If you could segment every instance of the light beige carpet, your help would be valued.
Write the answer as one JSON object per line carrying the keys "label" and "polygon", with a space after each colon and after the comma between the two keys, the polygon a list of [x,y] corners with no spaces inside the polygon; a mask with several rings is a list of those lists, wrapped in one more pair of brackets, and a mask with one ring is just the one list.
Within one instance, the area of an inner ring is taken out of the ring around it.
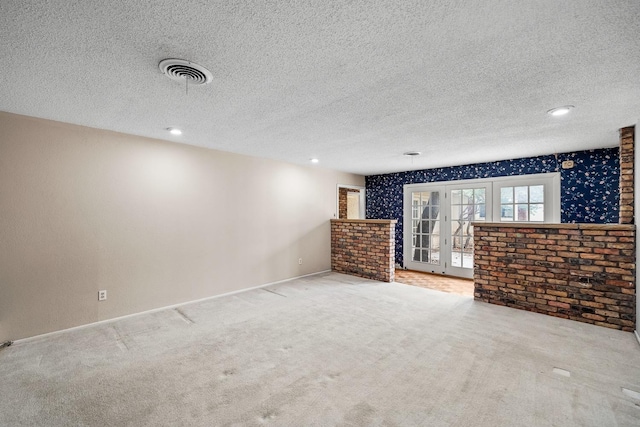
{"label": "light beige carpet", "polygon": [[18,343],[0,351],[0,426],[475,426],[640,426],[640,404],[633,392],[640,392],[640,347],[632,334],[482,303],[467,298],[406,285],[380,283],[343,275],[328,273],[252,291]]}

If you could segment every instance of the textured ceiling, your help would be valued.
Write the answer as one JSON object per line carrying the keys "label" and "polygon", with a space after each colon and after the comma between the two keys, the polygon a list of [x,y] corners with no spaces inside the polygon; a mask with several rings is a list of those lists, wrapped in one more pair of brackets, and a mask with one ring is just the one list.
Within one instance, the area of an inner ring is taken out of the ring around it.
{"label": "textured ceiling", "polygon": [[[4,111],[303,164],[318,156],[322,167],[367,174],[463,164],[617,145],[617,129],[638,123],[640,109],[640,0],[552,0],[344,1],[225,0],[221,1],[151,0],[107,1],[2,0],[0,7],[0,110]],[[188,89],[164,76],[157,67],[160,60],[170,57],[187,59],[207,67],[213,74],[212,84]],[[570,103],[577,107],[569,116],[554,119],[546,114],[547,109]],[[184,135],[175,138],[163,130],[171,125],[184,129]],[[424,155],[413,159],[401,153],[416,150]]]}

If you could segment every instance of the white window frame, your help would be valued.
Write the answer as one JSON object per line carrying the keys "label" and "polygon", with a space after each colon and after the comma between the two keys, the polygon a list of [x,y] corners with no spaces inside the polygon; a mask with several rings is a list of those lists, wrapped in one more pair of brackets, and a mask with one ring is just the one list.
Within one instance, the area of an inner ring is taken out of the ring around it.
{"label": "white window frame", "polygon": [[[519,223],[531,224],[552,223],[560,223],[561,216],[560,211],[560,172],[497,178],[493,179],[493,218],[492,222],[498,222],[506,224]],[[544,221],[502,221],[500,217],[501,209],[501,201],[500,199],[501,189],[505,187],[530,186],[544,185]]]}

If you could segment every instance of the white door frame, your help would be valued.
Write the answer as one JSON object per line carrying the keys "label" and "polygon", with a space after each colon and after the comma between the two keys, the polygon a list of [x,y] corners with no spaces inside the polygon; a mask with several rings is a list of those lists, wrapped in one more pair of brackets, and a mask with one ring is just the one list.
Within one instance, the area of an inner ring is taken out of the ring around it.
{"label": "white door frame", "polygon": [[[439,232],[442,233],[443,227],[443,223],[442,219],[444,198],[445,186],[441,183],[428,183],[426,184],[414,184],[404,185],[403,196],[403,242],[408,242],[404,246],[403,250],[404,258],[404,267],[422,271],[426,271],[439,274],[445,274],[443,260],[441,254],[439,256],[437,264],[418,262],[413,261],[413,212],[412,193],[416,191],[433,192],[440,192],[439,203],[440,206],[438,215],[440,223]],[[440,254],[442,253],[442,234],[440,234],[438,244],[440,248]],[[432,248],[430,243],[429,251],[431,252]]]}
{"label": "white door frame", "polygon": [[340,189],[343,188],[352,189],[356,189],[360,190],[359,195],[359,219],[366,219],[366,188],[363,186],[351,185],[341,184],[337,184],[336,191],[336,210],[334,215],[335,219],[339,217],[339,203]]}

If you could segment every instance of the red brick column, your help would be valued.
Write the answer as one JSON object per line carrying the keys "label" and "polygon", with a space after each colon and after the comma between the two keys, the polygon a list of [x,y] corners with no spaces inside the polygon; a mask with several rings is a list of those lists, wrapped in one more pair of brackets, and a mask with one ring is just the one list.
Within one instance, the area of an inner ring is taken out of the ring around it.
{"label": "red brick column", "polygon": [[475,247],[474,296],[477,300],[626,331],[633,331],[635,324],[635,227],[631,225],[583,224],[542,224],[538,225],[491,223],[474,223]]}
{"label": "red brick column", "polygon": [[338,272],[386,282],[393,282],[395,278],[395,230],[396,220],[357,220],[335,219],[331,221],[331,256],[332,270]]}
{"label": "red brick column", "polygon": [[619,224],[634,224],[634,152],[635,126],[620,129],[620,201]]}

